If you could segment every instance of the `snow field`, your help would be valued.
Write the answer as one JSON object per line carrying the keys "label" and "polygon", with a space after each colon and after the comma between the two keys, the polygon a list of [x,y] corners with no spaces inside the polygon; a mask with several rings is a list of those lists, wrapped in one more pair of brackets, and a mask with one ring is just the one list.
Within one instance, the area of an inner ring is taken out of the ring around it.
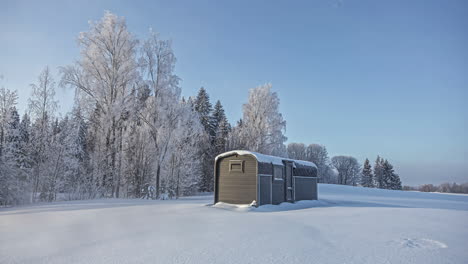
{"label": "snow field", "polygon": [[302,201],[295,204],[268,205],[257,208],[224,204],[211,205],[213,196],[199,196],[167,201],[108,199],[86,201],[62,202],[25,207],[0,209],[0,263],[466,263],[468,259],[468,196],[381,190],[356,187],[319,184],[319,201]]}

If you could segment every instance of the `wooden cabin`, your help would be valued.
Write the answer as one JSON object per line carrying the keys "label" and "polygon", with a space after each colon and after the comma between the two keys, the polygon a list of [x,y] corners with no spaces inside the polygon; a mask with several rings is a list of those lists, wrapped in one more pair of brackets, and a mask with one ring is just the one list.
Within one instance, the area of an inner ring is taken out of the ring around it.
{"label": "wooden cabin", "polygon": [[267,204],[279,204],[283,202],[293,202],[303,200],[315,200],[318,198],[317,187],[317,168],[315,164],[311,162],[271,156],[249,151],[239,150],[235,150],[218,155],[215,159],[214,177],[215,185],[214,203],[221,202],[236,204],[254,204],[257,206]]}

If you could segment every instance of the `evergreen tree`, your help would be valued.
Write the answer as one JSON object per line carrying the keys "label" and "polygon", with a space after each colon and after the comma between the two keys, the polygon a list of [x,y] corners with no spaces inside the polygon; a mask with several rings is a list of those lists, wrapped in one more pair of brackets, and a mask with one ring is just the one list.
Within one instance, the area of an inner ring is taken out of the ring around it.
{"label": "evergreen tree", "polygon": [[7,125],[5,133],[5,159],[12,163],[16,167],[21,167],[19,159],[21,155],[21,143],[20,124],[20,120],[19,115],[15,107],[12,107],[10,111],[9,118],[7,121]]}
{"label": "evergreen tree", "polygon": [[0,204],[14,205],[24,203],[27,199],[26,191],[27,181],[26,175],[21,165],[22,157],[22,146],[20,128],[20,119],[17,111],[15,107],[12,107],[9,111],[9,115],[6,120],[6,124],[4,132],[5,140],[4,144],[3,157],[0,158],[0,166],[3,167],[0,171],[0,181],[2,186],[0,188]]}
{"label": "evergreen tree", "polygon": [[209,100],[209,96],[205,89],[202,86],[199,91],[197,96],[193,102],[195,111],[197,112],[201,123],[204,128],[206,134],[209,138],[208,144],[204,143],[200,144],[199,150],[202,161],[201,175],[200,184],[200,191],[207,192],[212,191],[214,187],[213,178],[213,168],[214,150],[215,152],[214,143],[216,133],[214,127],[214,123],[212,114],[212,105]]}
{"label": "evergreen tree", "polygon": [[19,126],[19,131],[21,139],[20,141],[21,143],[20,150],[21,148],[21,154],[19,158],[20,160],[21,167],[25,170],[26,170],[26,174],[30,175],[29,174],[32,167],[31,152],[31,144],[30,140],[31,132],[31,122],[28,114],[25,113],[21,119],[20,128]]}
{"label": "evergreen tree", "polygon": [[392,181],[392,174],[394,173],[393,168],[393,166],[387,161],[389,160],[384,160],[382,163],[382,184],[381,188],[384,189],[391,189],[392,184],[391,179]]}
{"label": "evergreen tree", "polygon": [[392,175],[392,188],[390,189],[397,190],[402,190],[402,185],[401,180],[398,174],[394,173]]}
{"label": "evergreen tree", "polygon": [[226,151],[226,147],[228,134],[230,129],[230,125],[226,117],[225,112],[222,106],[220,101],[218,100],[215,105],[213,112],[213,127],[215,131],[214,146],[214,154],[215,156]]}
{"label": "evergreen tree", "polygon": [[374,167],[374,171],[375,187],[380,188],[384,188],[383,176],[382,171],[382,167],[383,159],[379,156],[377,156]]}
{"label": "evergreen tree", "polygon": [[383,188],[385,189],[400,190],[402,189],[400,177],[395,173],[393,165],[387,160],[385,160],[382,165],[383,185],[382,189]]}
{"label": "evergreen tree", "polygon": [[68,196],[66,198],[70,200],[73,199],[79,199],[83,197],[89,197],[89,189],[91,184],[86,176],[86,172],[85,169],[87,164],[86,141],[86,125],[81,115],[80,108],[75,105],[70,118],[63,130],[63,140],[65,147],[63,151],[64,175],[63,189]]}
{"label": "evergreen tree", "polygon": [[225,121],[226,123],[227,121],[227,120],[224,109],[220,101],[218,99],[214,107],[212,116],[213,128],[216,131],[218,128],[221,122]]}
{"label": "evergreen tree", "polygon": [[368,161],[367,157],[364,163],[361,178],[361,185],[365,187],[374,187],[374,178],[369,160]]}
{"label": "evergreen tree", "polygon": [[209,96],[204,87],[201,87],[196,98],[195,99],[194,103],[195,111],[199,113],[200,120],[205,130],[210,136],[212,138],[214,138],[215,132],[214,124],[213,119],[211,115],[212,109],[212,105],[210,102]]}

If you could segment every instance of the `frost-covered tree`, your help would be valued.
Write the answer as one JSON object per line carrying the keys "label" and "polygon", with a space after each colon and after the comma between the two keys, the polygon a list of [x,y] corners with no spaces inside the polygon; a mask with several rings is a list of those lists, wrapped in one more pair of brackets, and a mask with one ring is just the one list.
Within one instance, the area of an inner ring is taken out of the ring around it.
{"label": "frost-covered tree", "polygon": [[149,87],[151,94],[146,103],[147,108],[139,112],[140,119],[145,123],[150,135],[153,147],[153,151],[152,156],[154,159],[152,163],[155,171],[154,183],[156,190],[156,198],[162,191],[161,178],[162,170],[165,168],[170,156],[171,142],[173,142],[174,130],[176,129],[179,117],[180,97],[181,90],[179,86],[180,79],[174,72],[176,59],[172,49],[171,42],[166,40],[161,40],[157,34],[151,31],[148,39],[144,42],[142,50],[142,55],[140,59],[142,72],[145,84]]}
{"label": "frost-covered tree", "polygon": [[372,168],[368,159],[366,157],[366,159],[364,163],[361,175],[361,185],[365,187],[374,187],[374,179],[372,171]]}
{"label": "frost-covered tree", "polygon": [[207,144],[200,145],[200,149],[199,154],[202,161],[202,176],[200,180],[200,191],[204,192],[208,192],[213,190],[213,159],[215,155],[215,151],[214,143],[216,134],[214,116],[212,116],[212,105],[210,101],[209,96],[205,89],[201,87],[197,95],[193,101],[193,105],[194,109],[197,113],[206,134],[209,138]]}
{"label": "frost-covered tree", "polygon": [[127,29],[126,20],[107,11],[103,18],[96,22],[91,22],[89,31],[80,33],[79,42],[81,50],[81,59],[74,65],[62,68],[62,79],[61,84],[70,86],[78,90],[83,99],[91,102],[91,106],[96,106],[99,115],[95,116],[99,131],[96,135],[96,145],[105,153],[95,158],[100,158],[96,165],[102,167],[93,171],[98,172],[104,196],[119,197],[122,173],[121,162],[121,154],[123,142],[122,136],[125,122],[128,117],[132,89],[138,77],[136,55],[138,42]]}
{"label": "frost-covered tree", "polygon": [[337,183],[337,178],[336,178],[331,166],[330,161],[326,147],[324,145],[316,144],[311,144],[307,146],[306,153],[306,160],[311,161],[315,163],[318,169],[318,173],[319,181],[325,183]]}
{"label": "frost-covered tree", "polygon": [[[4,148],[5,134],[5,129],[9,115],[9,111],[16,105],[18,97],[16,91],[12,91],[8,89],[7,89],[2,85],[0,88],[0,157],[2,156],[3,148]],[[0,78],[1,81],[4,78]]]}
{"label": "frost-covered tree", "polygon": [[219,99],[214,106],[213,115],[213,128],[215,132],[215,136],[213,146],[214,144],[214,155],[217,155],[226,151],[227,143],[229,132],[231,128],[226,116],[225,111]]}
{"label": "frost-covered tree", "polygon": [[199,115],[201,122],[204,127],[206,132],[210,135],[211,138],[214,138],[215,134],[215,126],[213,118],[215,117],[211,115],[211,114],[213,110],[210,100],[209,96],[204,87],[201,87],[198,93],[198,94],[194,100],[194,107],[196,111]]}
{"label": "frost-covered tree", "polygon": [[242,125],[238,130],[238,135],[242,147],[252,151],[256,151],[261,153],[279,156],[287,156],[287,151],[284,142],[288,139],[284,134],[286,127],[286,122],[279,111],[279,105],[280,101],[277,93],[271,91],[272,84],[265,84],[250,90],[248,102],[243,105],[243,112]]}
{"label": "frost-covered tree", "polygon": [[287,147],[288,155],[289,158],[300,160],[307,160],[306,148],[305,144],[301,143],[289,143]]}
{"label": "frost-covered tree", "polygon": [[400,178],[398,174],[394,173],[393,175],[392,173],[392,185],[391,189],[398,190],[402,190],[402,183]]}
{"label": "frost-covered tree", "polygon": [[65,199],[71,200],[88,198],[92,198],[96,191],[93,186],[92,178],[87,173],[87,169],[89,160],[89,156],[87,150],[87,126],[83,118],[81,110],[78,104],[75,104],[75,106],[68,118],[66,123],[62,123],[63,126],[62,133],[64,147],[62,155],[63,157],[63,175],[62,190],[66,196]]}
{"label": "frost-covered tree", "polygon": [[25,180],[24,177],[24,173],[21,173],[21,165],[19,160],[21,157],[21,138],[19,130],[20,122],[19,116],[15,107],[17,99],[16,91],[11,91],[2,86],[0,89],[0,205],[12,205],[20,203],[23,196]]}
{"label": "frost-covered tree", "polygon": [[332,159],[333,166],[337,169],[338,173],[338,183],[345,185],[351,185],[355,186],[359,182],[360,170],[360,166],[356,158],[349,156],[334,156]]}
{"label": "frost-covered tree", "polygon": [[234,150],[239,149],[237,150],[246,149],[248,148],[245,145],[245,141],[241,139],[241,134],[243,127],[243,123],[242,119],[240,119],[235,126],[231,128],[227,138],[226,145],[226,151]]}
{"label": "frost-covered tree", "polygon": [[31,121],[28,114],[26,112],[21,119],[21,121],[19,131],[21,139],[21,150],[20,163],[22,168],[26,170],[28,175],[30,174],[30,171],[33,165],[31,154],[32,149],[31,148],[31,140],[30,142],[31,134]]}
{"label": "frost-covered tree", "polygon": [[5,159],[13,163],[17,168],[21,167],[21,143],[22,139],[20,129],[20,118],[18,113],[16,107],[12,107],[9,112],[9,116],[6,120],[5,132],[5,136],[4,155]]}
{"label": "frost-covered tree", "polygon": [[32,118],[32,122],[31,145],[32,175],[31,179],[32,183],[31,202],[35,201],[37,193],[42,189],[43,180],[47,176],[46,163],[48,160],[47,154],[49,150],[52,131],[51,128],[51,122],[58,104],[54,97],[55,97],[55,83],[51,73],[48,67],[45,67],[39,76],[37,84],[31,84],[32,90],[29,100],[29,112]]}
{"label": "frost-covered tree", "polygon": [[310,144],[307,146],[302,143],[289,143],[288,146],[288,153],[289,157],[294,159],[310,161],[317,165],[318,171],[319,182],[326,183],[337,183],[337,178],[334,171],[333,166],[331,165],[327,150],[325,146],[318,144]]}
{"label": "frost-covered tree", "polygon": [[65,134],[64,129],[68,124],[68,119],[67,117],[61,121],[55,119],[51,124],[51,132],[49,138],[48,146],[45,152],[45,157],[43,169],[43,175],[40,188],[41,191],[39,196],[41,200],[50,202],[56,200],[58,192],[62,190],[64,179],[63,180],[64,172],[64,163],[63,159],[64,149],[66,148],[64,140]]}
{"label": "frost-covered tree", "polygon": [[203,161],[192,158],[199,155],[200,141],[203,142],[203,137],[207,142],[209,139],[202,124],[199,120],[196,112],[194,112],[191,106],[185,103],[181,103],[179,109],[180,113],[178,123],[174,133],[171,152],[168,164],[168,169],[164,179],[164,196],[171,198],[177,198],[182,195],[187,194],[191,194],[198,189],[198,184],[201,177]]}
{"label": "frost-covered tree", "polygon": [[393,166],[388,160],[384,160],[382,163],[382,181],[383,183],[381,188],[385,189],[400,190],[402,189],[402,185],[399,177],[395,172]]}
{"label": "frost-covered tree", "polygon": [[384,160],[379,156],[377,156],[374,166],[374,179],[375,187],[380,188],[385,188],[385,184],[384,180],[383,171],[382,169]]}
{"label": "frost-covered tree", "polygon": [[9,116],[5,119],[6,125],[4,130],[5,134],[4,149],[3,154],[0,158],[0,204],[8,205],[12,205],[24,203],[28,200],[29,197],[27,191],[27,171],[22,166],[23,155],[21,131],[20,130],[20,119],[16,109],[13,105],[9,111]]}

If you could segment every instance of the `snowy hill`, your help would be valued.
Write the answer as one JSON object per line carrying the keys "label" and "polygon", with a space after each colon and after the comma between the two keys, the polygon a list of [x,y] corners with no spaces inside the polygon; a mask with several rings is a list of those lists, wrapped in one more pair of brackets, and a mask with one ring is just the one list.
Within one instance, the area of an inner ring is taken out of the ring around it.
{"label": "snowy hill", "polygon": [[108,199],[85,201],[63,202],[25,207],[0,209],[0,263],[468,263],[468,196],[431,193],[392,191],[320,184],[319,189],[319,201],[307,201],[276,206],[269,205],[256,208],[236,207],[228,205],[211,206],[213,196],[200,196],[168,201]]}

